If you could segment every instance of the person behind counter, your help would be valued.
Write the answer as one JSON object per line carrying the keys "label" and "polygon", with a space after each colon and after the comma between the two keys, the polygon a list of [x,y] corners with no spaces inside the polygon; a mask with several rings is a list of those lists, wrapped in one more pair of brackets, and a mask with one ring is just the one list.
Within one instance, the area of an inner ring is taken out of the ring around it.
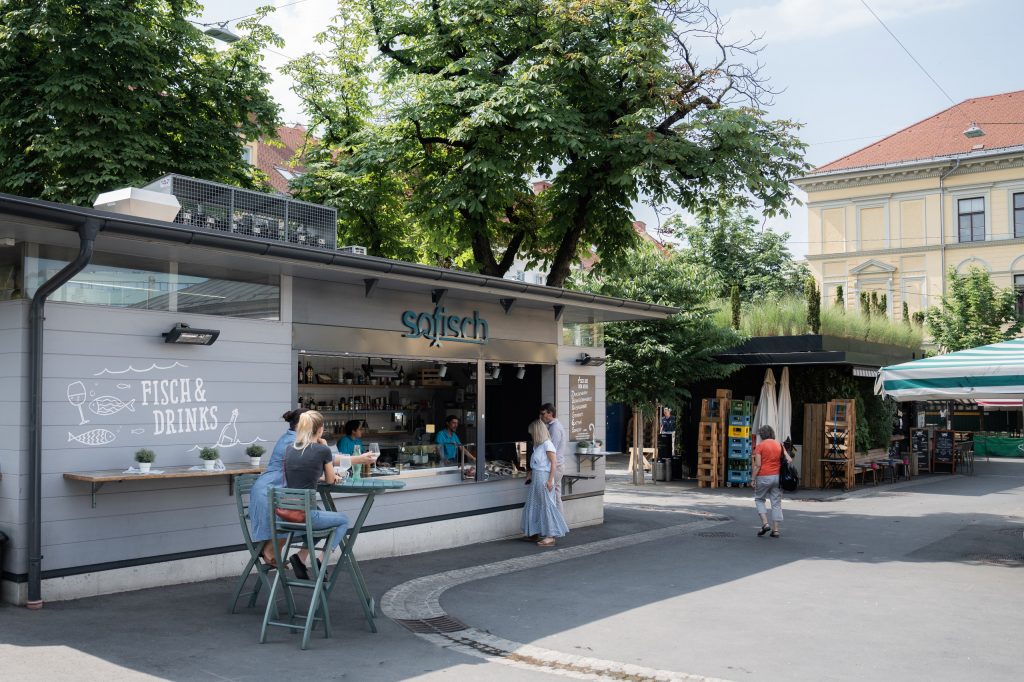
{"label": "person behind counter", "polygon": [[537,419],[528,426],[529,433],[534,446],[530,461],[531,468],[526,482],[529,486],[522,514],[521,528],[526,538],[539,537],[538,547],[553,547],[556,543],[556,538],[567,534],[569,529],[560,510],[555,492],[555,484],[557,461],[556,449],[550,438],[549,430],[542,420]]}
{"label": "person behind counter", "polygon": [[[376,459],[371,453],[365,453],[365,447],[362,441],[362,435],[367,422],[357,419],[347,421],[344,426],[344,435],[338,442],[338,454],[334,459],[334,465],[342,472],[342,476],[355,465],[364,464],[372,464]],[[353,455],[357,446],[362,454]]]}
{"label": "person behind counter", "polygon": [[442,466],[455,464],[459,453],[464,454],[469,459],[474,461],[477,459],[462,444],[456,432],[459,425],[459,419],[454,415],[448,415],[445,420],[445,428],[436,435],[435,442],[438,446]]}
{"label": "person behind counter", "polygon": [[[284,462],[284,470],[287,488],[315,489],[321,478],[330,486],[338,480],[334,468],[334,456],[323,439],[324,418],[318,411],[309,410],[299,417],[296,429],[294,442],[288,447]],[[328,557],[340,543],[349,525],[349,519],[343,513],[327,511],[318,508],[311,511],[312,526],[314,530],[337,528],[330,545],[323,548],[322,563],[326,566]],[[310,577],[304,560],[308,555],[308,547],[290,557],[289,561],[297,578],[306,580]]]}
{"label": "person behind counter", "polygon": [[263,543],[260,555],[263,561],[271,567],[276,565],[271,545],[270,516],[268,506],[268,488],[284,486],[283,462],[288,448],[295,440],[295,429],[300,416],[308,410],[301,408],[284,413],[281,417],[289,424],[288,429],[278,440],[274,447],[265,471],[255,481],[249,496],[249,513],[251,528],[251,537],[254,544]]}

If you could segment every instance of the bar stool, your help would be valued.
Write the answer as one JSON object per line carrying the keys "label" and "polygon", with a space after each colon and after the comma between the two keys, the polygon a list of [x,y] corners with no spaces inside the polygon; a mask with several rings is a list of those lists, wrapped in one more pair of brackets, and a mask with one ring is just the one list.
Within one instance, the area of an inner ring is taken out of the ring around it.
{"label": "bar stool", "polygon": [[[305,580],[298,578],[283,568],[275,573],[260,633],[260,643],[265,643],[269,626],[282,627],[294,632],[302,629],[301,649],[307,649],[310,636],[318,622],[323,623],[325,639],[332,634],[327,600],[328,592],[324,583],[327,570],[326,564],[318,559],[315,547],[318,540],[326,540],[329,548],[338,527],[315,531],[312,527],[312,511],[317,509],[317,490],[307,489],[270,488],[270,509],[304,512],[304,520],[293,522],[275,518],[271,526],[271,536],[277,566],[284,567],[287,556],[287,549],[294,535],[302,536],[309,551],[311,579]],[[309,605],[305,613],[297,613],[295,593],[299,588],[311,590]],[[287,608],[287,619],[271,619],[272,614],[276,614],[275,597],[279,589],[283,593]]]}

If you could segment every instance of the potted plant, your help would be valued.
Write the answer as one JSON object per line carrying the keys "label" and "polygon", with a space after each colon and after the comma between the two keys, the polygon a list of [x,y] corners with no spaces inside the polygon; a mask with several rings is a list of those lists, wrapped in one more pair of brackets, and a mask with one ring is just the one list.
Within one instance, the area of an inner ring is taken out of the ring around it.
{"label": "potted plant", "polygon": [[253,444],[246,448],[246,453],[249,457],[251,466],[255,467],[259,467],[260,465],[262,455],[265,453],[265,449],[261,445]]}
{"label": "potted plant", "polygon": [[219,459],[219,454],[217,448],[205,447],[200,450],[199,457],[204,463],[204,468],[207,470],[214,470],[216,461]]}
{"label": "potted plant", "polygon": [[583,454],[588,453],[590,448],[590,442],[585,440],[577,441],[576,448],[577,452]]}
{"label": "potted plant", "polygon": [[155,459],[155,454],[152,450],[144,449],[140,449],[135,454],[135,460],[138,464],[141,473],[146,473],[150,472],[152,463]]}
{"label": "potted plant", "polygon": [[597,453],[603,452],[604,445],[602,440],[594,440],[594,446],[592,452]]}

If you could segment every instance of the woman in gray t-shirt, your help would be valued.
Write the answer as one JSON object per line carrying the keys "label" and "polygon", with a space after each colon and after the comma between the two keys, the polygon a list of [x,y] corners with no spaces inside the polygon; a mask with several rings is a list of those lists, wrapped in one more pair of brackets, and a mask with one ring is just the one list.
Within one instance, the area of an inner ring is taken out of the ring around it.
{"label": "woman in gray t-shirt", "polygon": [[[326,484],[333,484],[337,479],[334,469],[332,451],[322,440],[324,420],[320,412],[310,410],[299,416],[294,443],[289,447],[285,456],[284,469],[287,488],[315,489],[322,476]],[[324,548],[322,564],[326,565],[331,552],[339,545],[349,526],[349,520],[343,513],[314,509],[311,513],[312,529],[317,530],[336,528],[329,546]],[[309,553],[305,549],[288,559],[299,579],[308,579],[309,575],[304,559]]]}

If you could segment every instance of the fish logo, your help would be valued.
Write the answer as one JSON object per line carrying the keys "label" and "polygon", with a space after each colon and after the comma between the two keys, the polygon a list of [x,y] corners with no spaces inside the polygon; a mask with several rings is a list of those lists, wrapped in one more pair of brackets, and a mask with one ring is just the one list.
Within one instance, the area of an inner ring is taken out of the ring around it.
{"label": "fish logo", "polygon": [[107,429],[97,428],[82,433],[77,435],[69,432],[68,437],[68,442],[75,441],[85,445],[104,445],[114,441],[117,435]]}
{"label": "fish logo", "polygon": [[127,403],[114,396],[99,396],[91,401],[88,406],[90,411],[99,416],[107,416],[116,414],[125,409],[134,412],[135,410],[134,406],[135,400],[134,398]]}

